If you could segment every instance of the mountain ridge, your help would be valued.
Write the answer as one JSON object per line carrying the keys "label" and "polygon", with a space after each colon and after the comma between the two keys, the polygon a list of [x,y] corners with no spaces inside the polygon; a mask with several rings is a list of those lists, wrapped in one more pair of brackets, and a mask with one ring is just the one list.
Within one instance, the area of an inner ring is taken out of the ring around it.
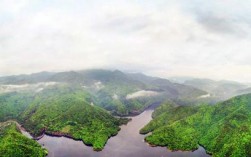
{"label": "mountain ridge", "polygon": [[[91,70],[68,71],[62,72],[52,72],[54,73],[46,72],[35,73],[28,75],[17,75],[4,77],[0,77],[0,92],[7,89],[11,90],[15,87],[17,91],[21,85],[34,85],[30,88],[37,88],[37,91],[45,89],[48,85],[40,85],[39,90],[35,84],[42,83],[54,83],[69,84],[73,86],[77,86],[82,87],[90,93],[93,97],[93,103],[103,108],[113,112],[119,115],[127,115],[131,113],[140,112],[149,105],[154,100],[150,100],[150,98],[162,100],[167,99],[185,99],[195,101],[197,101],[196,98],[207,93],[201,90],[181,84],[173,83],[166,79],[155,77],[148,76],[143,74],[124,73],[118,70],[91,69]],[[159,93],[154,96],[149,97],[142,91],[156,92]],[[127,99],[128,95],[136,94],[137,92],[141,94],[136,97],[132,99]],[[16,85],[14,87],[11,85]]]}

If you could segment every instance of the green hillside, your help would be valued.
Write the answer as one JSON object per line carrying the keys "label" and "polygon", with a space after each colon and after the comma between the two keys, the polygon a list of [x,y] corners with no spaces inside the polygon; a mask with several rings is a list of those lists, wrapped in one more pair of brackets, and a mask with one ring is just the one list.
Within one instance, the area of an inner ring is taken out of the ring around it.
{"label": "green hillside", "polygon": [[[90,97],[87,93],[80,89],[74,89],[66,87],[59,87],[45,90],[41,95],[37,95],[34,102],[33,107],[29,108],[22,114],[21,119],[26,121],[23,121],[24,127],[28,129],[33,134],[37,136],[41,134],[41,130],[45,129],[45,132],[49,134],[59,135],[63,134],[74,138],[83,140],[86,144],[91,145],[97,150],[102,149],[110,136],[116,135],[119,130],[120,121],[112,116],[106,111],[98,107],[90,105]],[[46,95],[42,94],[46,93]]]}
{"label": "green hillside", "polygon": [[231,156],[236,157],[251,156],[251,115],[251,94],[248,94],[232,98],[224,102],[211,106],[207,105],[187,106],[179,106],[176,104],[168,102],[157,108],[153,115],[153,120],[143,128],[141,129],[141,133],[144,134],[151,132],[153,133],[145,138],[146,141],[152,145],[165,146],[173,150],[194,150],[198,148],[198,144],[203,145],[209,154],[210,152],[214,156]]}
{"label": "green hillside", "polygon": [[4,123],[0,123],[0,156],[5,157],[44,157],[47,155],[47,151],[40,146],[37,142],[31,139],[29,139],[23,135],[22,134],[19,130],[14,122],[6,122]]}
{"label": "green hillside", "polygon": [[65,85],[58,85],[47,88],[40,92],[36,93],[9,93],[0,95],[0,107],[1,109],[0,120],[5,121],[9,119],[16,119],[20,123],[34,136],[40,136],[43,132],[57,136],[67,136],[75,139],[82,140],[88,145],[92,145],[95,150],[101,150],[110,136],[116,135],[119,130],[119,126],[127,120],[115,118],[105,110],[99,107],[91,105],[91,96],[84,90],[78,87]]}
{"label": "green hillside", "polygon": [[32,102],[34,98],[32,93],[26,93],[10,92],[12,93],[8,93],[0,94],[0,122],[3,122],[9,119],[17,119],[20,114],[20,113],[24,111],[28,105]]}

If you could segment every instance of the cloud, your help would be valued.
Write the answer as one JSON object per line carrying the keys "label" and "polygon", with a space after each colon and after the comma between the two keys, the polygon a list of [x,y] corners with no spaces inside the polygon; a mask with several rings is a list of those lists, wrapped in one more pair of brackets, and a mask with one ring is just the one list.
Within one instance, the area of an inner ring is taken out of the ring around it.
{"label": "cloud", "polygon": [[158,95],[159,93],[154,91],[150,91],[140,90],[142,91],[138,91],[127,95],[126,98],[126,99],[130,100],[128,99],[133,99],[141,97],[149,97]]}
{"label": "cloud", "polygon": [[197,0],[193,0],[191,4],[187,9],[188,9],[190,13],[194,14],[194,15],[198,22],[208,30],[219,34],[224,33],[229,35],[233,35],[241,38],[246,37],[250,37],[249,33],[247,32],[250,32],[251,21],[250,17],[251,13],[247,7],[251,5],[251,1],[241,2],[234,0],[212,1],[206,2],[208,3],[204,3],[201,1]]}
{"label": "cloud", "polygon": [[46,87],[50,86],[54,86],[60,83],[54,82],[41,82],[39,83],[34,84],[30,84],[14,85],[0,85],[0,93],[15,92],[24,92],[28,90],[31,90],[35,92],[39,92],[43,90]]}
{"label": "cloud", "polygon": [[[127,71],[143,72],[148,74],[166,77],[174,75],[192,75],[198,77],[207,77],[219,79],[233,79],[243,81],[247,81],[251,79],[250,75],[242,76],[250,72],[251,62],[251,41],[250,37],[251,27],[251,21],[250,2],[246,1],[239,2],[235,0],[209,1],[192,0],[188,1],[183,0],[177,1],[172,0],[168,1],[161,0],[153,1],[132,1],[122,0],[116,1],[112,0],[106,1],[97,0],[91,1],[68,1],[64,0],[40,1],[21,0],[17,1],[2,0],[0,5],[0,75],[27,73],[42,71],[55,71],[94,68],[104,68],[119,69]],[[230,71],[229,66],[234,69]]]}

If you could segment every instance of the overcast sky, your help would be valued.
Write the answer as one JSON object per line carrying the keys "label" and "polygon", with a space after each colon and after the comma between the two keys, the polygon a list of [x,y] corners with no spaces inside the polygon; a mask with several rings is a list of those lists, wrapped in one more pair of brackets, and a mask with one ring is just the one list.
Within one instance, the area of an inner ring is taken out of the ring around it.
{"label": "overcast sky", "polygon": [[93,68],[101,68],[118,69],[133,72],[142,72],[151,75],[164,77],[175,76],[188,76],[251,82],[251,0],[212,0],[208,1],[202,0],[0,0],[0,75],[6,75],[44,71],[52,71],[73,70]]}

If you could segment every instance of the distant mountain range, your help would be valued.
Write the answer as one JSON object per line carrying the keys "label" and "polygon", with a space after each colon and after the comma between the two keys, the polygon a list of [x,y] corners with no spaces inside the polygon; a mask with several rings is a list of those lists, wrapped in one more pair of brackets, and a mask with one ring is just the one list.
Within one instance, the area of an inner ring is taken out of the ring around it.
{"label": "distant mountain range", "polygon": [[209,79],[201,79],[185,77],[174,77],[169,79],[173,80],[171,81],[173,82],[177,82],[196,88],[200,89],[209,93],[211,97],[214,97],[214,99],[221,100],[225,100],[231,97],[243,94],[246,94],[251,92],[251,87],[249,84],[241,83],[233,81],[223,80],[217,81]]}
{"label": "distant mountain range", "polygon": [[196,101],[196,99],[202,95],[208,94],[207,92],[185,85],[170,82],[169,80],[156,77],[152,77],[139,73],[124,73],[118,70],[113,71],[107,70],[96,69],[94,70],[71,71],[52,73],[54,72],[43,72],[26,75],[21,75],[0,77],[0,92],[21,91],[28,91],[32,90],[36,92],[43,90],[48,87],[57,84],[67,84],[71,86],[76,86],[81,87],[92,95],[92,103],[116,114],[123,115],[134,114],[138,113],[151,104],[155,102],[161,102],[167,99],[186,100],[183,102]]}

